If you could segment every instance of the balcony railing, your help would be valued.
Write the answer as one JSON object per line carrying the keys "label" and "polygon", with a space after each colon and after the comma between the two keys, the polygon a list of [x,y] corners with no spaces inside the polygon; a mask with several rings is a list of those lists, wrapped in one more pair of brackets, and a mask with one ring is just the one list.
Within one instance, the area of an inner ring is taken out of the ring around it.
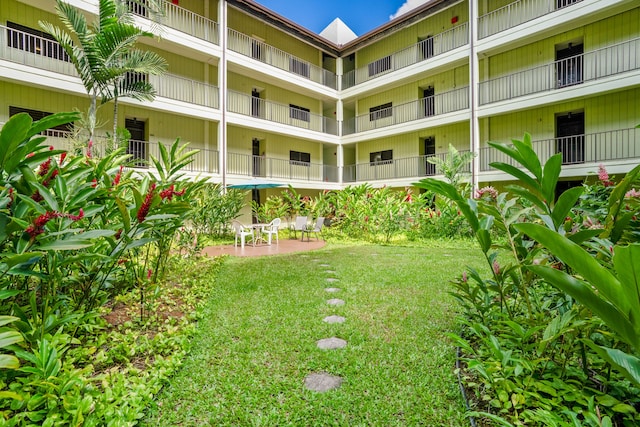
{"label": "balcony railing", "polygon": [[[132,139],[126,145],[126,152],[131,155],[130,162],[131,167],[146,169],[152,167],[151,156],[160,159],[159,143]],[[206,149],[189,146],[187,151],[198,150],[197,154],[193,157],[193,161],[182,170],[185,172],[198,172],[215,174],[219,173],[219,154],[217,150]],[[58,149],[66,150],[72,153],[82,154],[86,153],[87,141],[77,141],[72,138],[71,132],[51,129],[42,133],[47,136],[47,143]],[[111,149],[115,148],[111,140],[103,136],[97,136],[92,147],[92,156],[102,157]]]}
{"label": "balcony railing", "polygon": [[566,7],[570,6],[583,0],[519,0],[480,16],[478,20],[478,38],[481,39],[506,30]]}
{"label": "balcony railing", "polygon": [[315,65],[309,62],[296,57],[290,54],[237,31],[230,29],[228,31],[228,48],[233,51],[291,73],[305,78],[333,89],[337,89],[337,79],[335,73]]}
{"label": "balcony railing", "polygon": [[[550,157],[558,153],[562,154],[563,165],[573,165],[586,163],[593,164],[610,161],[640,158],[640,129],[636,128],[625,129],[542,140],[532,141],[534,150],[543,163]],[[490,163],[495,162],[507,163],[514,166],[520,166],[511,159],[501,152],[490,147],[480,149],[479,155],[480,165],[480,171],[491,171]]]}
{"label": "balcony railing", "polygon": [[25,32],[0,25],[0,58],[12,62],[41,69],[71,76],[77,76],[76,70],[58,43],[49,39],[33,35]]}
{"label": "balcony railing", "polygon": [[[343,173],[343,183],[386,180],[409,178],[413,178],[418,179],[422,177],[433,176],[438,174],[434,165],[427,160],[430,158],[438,158],[442,160],[446,159],[447,153],[439,153],[441,154],[423,155],[377,162],[360,163],[353,165],[345,165]],[[462,172],[470,173],[470,165],[467,165]],[[464,153],[470,150],[460,150],[459,153]]]}
{"label": "balcony railing", "polygon": [[193,80],[170,74],[164,74],[159,76],[149,75],[150,83],[156,90],[157,96],[168,98],[217,109],[219,108],[219,88],[213,85]]}
{"label": "balcony railing", "polygon": [[291,180],[317,182],[338,182],[338,167],[316,163],[297,161],[229,152],[227,155],[227,173],[232,174],[246,176],[256,176],[279,180]]}
{"label": "balcony railing", "polygon": [[640,69],[640,38],[614,45],[533,68],[486,81],[480,83],[480,94],[479,103],[483,105],[536,93],[562,88],[627,72]]}
{"label": "balcony railing", "polygon": [[375,78],[431,58],[438,56],[464,45],[468,44],[468,27],[466,22],[456,27],[428,38],[419,42],[414,45],[373,62],[367,65],[345,73],[342,77],[342,89],[346,89]]}
{"label": "balcony railing", "polygon": [[328,134],[337,135],[338,130],[337,123],[335,119],[300,110],[291,106],[268,101],[246,94],[231,91],[227,91],[228,112],[231,112],[266,120],[278,123],[307,129]]}
{"label": "balcony railing", "polygon": [[394,125],[427,118],[469,108],[469,99],[468,86],[450,91],[423,98],[418,100],[362,115],[356,117],[343,122],[343,135],[351,134]]}
{"label": "balcony railing", "polygon": [[[219,34],[218,25],[216,22],[183,8],[168,1],[164,1],[162,5],[163,9],[158,17],[158,21],[162,24],[182,32],[214,44],[219,44]],[[134,14],[145,18],[149,18],[150,12],[145,6],[135,3],[129,3],[130,11]]]}

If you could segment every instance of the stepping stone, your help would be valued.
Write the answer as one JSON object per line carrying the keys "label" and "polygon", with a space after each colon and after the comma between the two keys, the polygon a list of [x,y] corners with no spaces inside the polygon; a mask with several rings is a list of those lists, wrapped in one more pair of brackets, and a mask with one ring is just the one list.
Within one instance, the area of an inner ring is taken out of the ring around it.
{"label": "stepping stone", "polygon": [[341,290],[340,288],[335,288],[331,287],[329,288],[325,288],[325,291],[328,292],[332,293],[337,292]]}
{"label": "stepping stone", "polygon": [[325,273],[328,274],[334,274],[337,272],[333,270],[325,270]]}
{"label": "stepping stone", "polygon": [[326,317],[322,320],[325,322],[330,324],[339,323],[344,323],[346,319],[344,317],[335,315],[331,315],[331,316]]}
{"label": "stepping stone", "polygon": [[343,348],[347,346],[347,341],[336,337],[330,337],[332,338],[321,339],[316,342],[318,348],[323,349],[331,350],[332,349],[338,349]]}
{"label": "stepping stone", "polygon": [[313,373],[308,375],[305,379],[305,386],[308,390],[320,392],[326,392],[340,387],[343,381],[341,377],[332,375],[327,373]]}
{"label": "stepping stone", "polygon": [[326,281],[329,282],[336,282],[340,280],[336,278],[335,278],[326,278]]}
{"label": "stepping stone", "polygon": [[330,265],[328,264],[319,264],[320,267],[330,267]]}
{"label": "stepping stone", "polygon": [[341,306],[345,304],[345,301],[341,299],[329,299],[331,300],[327,300],[327,304],[334,306]]}

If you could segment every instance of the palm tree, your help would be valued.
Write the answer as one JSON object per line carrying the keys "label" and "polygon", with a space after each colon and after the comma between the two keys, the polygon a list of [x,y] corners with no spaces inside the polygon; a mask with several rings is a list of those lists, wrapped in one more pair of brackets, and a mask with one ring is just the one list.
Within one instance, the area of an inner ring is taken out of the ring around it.
{"label": "palm tree", "polygon": [[139,100],[152,100],[155,94],[152,86],[146,82],[139,82],[125,79],[126,74],[130,72],[156,74],[162,73],[166,68],[166,62],[157,54],[133,48],[140,37],[152,37],[151,33],[143,31],[134,25],[132,16],[128,11],[124,2],[113,0],[99,0],[99,12],[98,21],[89,26],[84,15],[74,7],[61,0],[57,0],[56,11],[65,29],[61,29],[48,22],[40,22],[41,28],[53,36],[66,52],[77,71],[90,99],[90,105],[88,114],[89,142],[93,142],[96,124],[97,100],[100,96],[102,105],[111,100],[116,100],[114,126],[117,121],[117,97],[129,96]]}
{"label": "palm tree", "polygon": [[430,163],[435,165],[437,170],[442,173],[449,182],[456,187],[458,187],[460,183],[464,170],[468,164],[472,161],[475,155],[473,152],[466,152],[460,153],[453,145],[449,144],[448,154],[444,159],[437,157],[430,157],[426,160]]}

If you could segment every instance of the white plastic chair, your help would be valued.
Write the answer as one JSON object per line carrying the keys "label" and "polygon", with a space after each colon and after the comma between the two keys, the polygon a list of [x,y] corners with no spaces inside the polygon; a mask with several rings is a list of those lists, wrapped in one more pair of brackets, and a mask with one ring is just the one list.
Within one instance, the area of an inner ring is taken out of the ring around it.
{"label": "white plastic chair", "polygon": [[241,247],[244,248],[245,244],[246,236],[250,236],[253,246],[255,246],[254,232],[253,228],[246,227],[238,221],[233,221],[232,224],[235,233],[234,246],[237,247],[238,239],[239,237],[241,242]]}
{"label": "white plastic chair", "polygon": [[325,218],[323,217],[318,217],[313,228],[306,228],[302,230],[302,239],[300,240],[304,240],[304,235],[306,232],[308,239],[309,242],[310,240],[310,236],[311,232],[316,234],[316,239],[319,240],[319,233],[321,237],[322,227],[323,227]]}
{"label": "white plastic chair", "polygon": [[272,235],[275,235],[277,245],[279,242],[278,237],[278,233],[279,227],[281,223],[281,218],[277,218],[273,220],[268,225],[263,227],[262,230],[262,234],[267,234],[268,236],[268,245],[271,245],[272,239]]}
{"label": "white plastic chair", "polygon": [[291,229],[294,233],[294,238],[297,238],[297,231],[301,231],[301,232],[306,229],[307,225],[307,216],[297,216],[294,224],[292,224]]}

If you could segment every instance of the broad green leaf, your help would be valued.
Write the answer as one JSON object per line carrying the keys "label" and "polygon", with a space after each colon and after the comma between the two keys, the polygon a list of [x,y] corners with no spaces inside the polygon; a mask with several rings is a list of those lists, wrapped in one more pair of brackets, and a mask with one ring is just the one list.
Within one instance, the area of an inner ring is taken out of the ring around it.
{"label": "broad green leaf", "polygon": [[36,252],[27,252],[27,253],[8,255],[3,254],[1,263],[7,265],[9,269],[15,266],[29,261],[33,259],[39,259],[43,254]]}
{"label": "broad green leaf", "polygon": [[[15,356],[3,354],[0,354],[0,369],[17,369],[20,367],[19,360]],[[19,401],[19,396],[15,393],[7,391],[0,391],[0,398],[13,398]]]}
{"label": "broad green leaf", "polygon": [[539,191],[539,186],[536,180],[524,171],[514,166],[510,165],[506,163],[498,162],[493,162],[489,165],[494,168],[502,171],[514,177],[530,188],[532,190]]}
{"label": "broad green leaf", "polygon": [[587,252],[578,245],[566,238],[553,231],[539,225],[533,224],[518,224],[513,227],[526,234],[546,247],[557,257],[581,275],[584,279],[592,285],[610,302],[615,305],[624,313],[628,313],[630,309],[629,301],[627,301],[621,288],[621,284],[612,273],[604,267]]}
{"label": "broad green leaf", "polygon": [[76,112],[61,112],[46,116],[38,121],[33,123],[29,130],[28,135],[30,137],[40,133],[45,130],[49,129],[76,121],[80,119],[80,114]]}
{"label": "broad green leaf", "polygon": [[[0,301],[5,299],[10,298],[22,292],[23,291],[17,290],[3,289],[5,290],[0,290]],[[12,316],[0,316],[0,318],[4,318]],[[0,322],[0,326],[7,323],[4,323]]]}
{"label": "broad green leaf", "polygon": [[635,384],[636,387],[640,387],[640,359],[633,355],[622,352],[621,350],[600,346],[589,340],[584,340],[585,343],[592,349],[603,359],[614,367],[619,372],[625,376],[630,381]]}
{"label": "broad green leaf", "polygon": [[[12,322],[13,322],[20,319],[14,316],[2,315],[0,315],[0,326],[3,326]],[[0,294],[3,292],[7,291],[5,289],[4,291],[0,291]],[[6,299],[4,298],[3,298],[0,296],[0,299]]]}
{"label": "broad green leaf", "polygon": [[630,302],[631,310],[628,315],[633,319],[639,336],[640,336],[640,244],[636,243],[625,247],[620,246],[616,246],[614,250],[613,263],[616,274],[622,286],[622,290],[626,299]]}
{"label": "broad green leaf", "polygon": [[542,195],[548,205],[552,205],[554,203],[556,186],[559,178],[562,164],[562,159],[561,154],[557,154],[550,157],[544,165],[542,179],[540,184]]}
{"label": "broad green leaf", "polygon": [[19,113],[19,114],[12,116],[4,125],[0,131],[0,165],[6,172],[10,173],[12,171],[5,169],[5,161],[8,155],[10,157],[15,155],[16,149],[20,143],[26,139],[29,128],[31,127],[32,121],[31,117],[26,113]]}
{"label": "broad green leaf", "polygon": [[559,197],[556,203],[553,208],[552,216],[556,229],[560,227],[571,210],[574,207],[584,190],[584,187],[575,187],[563,192]]}
{"label": "broad green leaf", "polygon": [[23,341],[23,335],[18,332],[14,330],[10,330],[8,331],[0,332],[0,348],[5,348],[13,344]]}
{"label": "broad green leaf", "polygon": [[580,244],[600,234],[602,230],[600,229],[584,229],[586,230],[581,230],[575,233],[567,235],[567,238],[576,244]]}
{"label": "broad green leaf", "polygon": [[37,249],[44,250],[64,251],[67,250],[76,250],[86,248],[92,246],[92,242],[88,241],[83,238],[71,238],[69,239],[65,239],[57,240],[53,242],[42,245]]}
{"label": "broad green leaf", "polygon": [[[12,399],[21,401],[24,399],[20,395],[14,392],[8,391],[0,391],[0,399]],[[2,367],[2,363],[0,360],[0,367]],[[10,368],[13,369],[18,369],[16,368]],[[7,357],[11,357],[13,356],[9,356]],[[19,368],[19,363],[18,366]]]}

